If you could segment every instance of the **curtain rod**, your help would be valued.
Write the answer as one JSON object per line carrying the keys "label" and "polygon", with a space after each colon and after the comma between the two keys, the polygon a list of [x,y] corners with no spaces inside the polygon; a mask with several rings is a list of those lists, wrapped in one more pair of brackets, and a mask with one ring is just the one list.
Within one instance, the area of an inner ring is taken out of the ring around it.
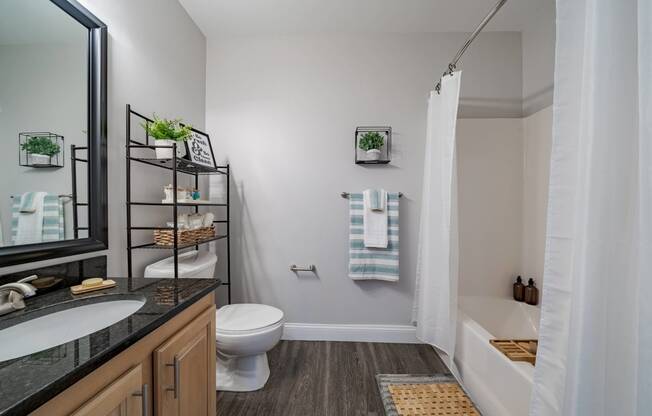
{"label": "curtain rod", "polygon": [[[451,75],[456,68],[457,63],[461,58],[464,53],[470,45],[488,23],[507,1],[508,0],[499,0],[495,5],[488,13],[482,21],[476,28],[466,41],[462,47],[455,56],[453,60],[448,64],[447,70],[443,73],[442,78],[447,75]],[[439,95],[441,88],[441,77],[439,81],[435,86],[435,90]]]}

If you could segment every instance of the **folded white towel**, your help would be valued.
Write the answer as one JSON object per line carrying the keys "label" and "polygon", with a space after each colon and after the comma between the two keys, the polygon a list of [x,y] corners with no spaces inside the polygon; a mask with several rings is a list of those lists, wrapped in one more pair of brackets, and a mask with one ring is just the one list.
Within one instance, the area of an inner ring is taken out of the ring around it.
{"label": "folded white towel", "polygon": [[[364,241],[365,247],[372,248],[387,248],[388,244],[388,214],[387,210],[377,211],[371,209],[371,205],[372,190],[368,190],[363,191],[363,215]],[[385,190],[379,190],[379,196],[382,201],[382,205],[386,207],[387,193]]]}

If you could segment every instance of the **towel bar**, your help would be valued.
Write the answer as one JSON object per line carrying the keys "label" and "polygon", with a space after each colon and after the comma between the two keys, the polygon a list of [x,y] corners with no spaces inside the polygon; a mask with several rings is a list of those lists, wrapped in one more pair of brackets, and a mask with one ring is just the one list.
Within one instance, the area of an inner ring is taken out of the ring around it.
{"label": "towel bar", "polygon": [[316,268],[315,265],[310,265],[307,267],[303,267],[302,267],[294,264],[290,265],[290,271],[295,272],[315,272]]}
{"label": "towel bar", "polygon": [[[341,195],[342,198],[344,198],[348,199],[350,195],[350,193],[348,192],[342,192]],[[398,193],[399,198],[403,196],[403,193],[401,192]]]}

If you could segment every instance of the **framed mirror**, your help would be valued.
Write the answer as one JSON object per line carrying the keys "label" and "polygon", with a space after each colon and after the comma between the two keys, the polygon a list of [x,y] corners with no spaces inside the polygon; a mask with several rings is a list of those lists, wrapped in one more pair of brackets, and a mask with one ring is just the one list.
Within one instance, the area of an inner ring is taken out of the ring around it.
{"label": "framed mirror", "polygon": [[107,28],[99,19],[73,0],[1,0],[0,5],[0,170],[3,179],[0,183],[0,267],[107,249],[108,244],[107,219],[107,103],[106,94]]}

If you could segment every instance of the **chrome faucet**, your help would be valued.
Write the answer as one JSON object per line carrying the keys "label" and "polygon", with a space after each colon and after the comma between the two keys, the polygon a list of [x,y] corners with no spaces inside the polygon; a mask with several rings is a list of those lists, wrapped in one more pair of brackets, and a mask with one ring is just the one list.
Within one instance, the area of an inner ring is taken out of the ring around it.
{"label": "chrome faucet", "polygon": [[9,283],[0,286],[0,316],[18,310],[25,308],[24,298],[30,297],[36,294],[37,289],[32,285],[27,282],[37,279],[36,274],[22,279],[17,282]]}

